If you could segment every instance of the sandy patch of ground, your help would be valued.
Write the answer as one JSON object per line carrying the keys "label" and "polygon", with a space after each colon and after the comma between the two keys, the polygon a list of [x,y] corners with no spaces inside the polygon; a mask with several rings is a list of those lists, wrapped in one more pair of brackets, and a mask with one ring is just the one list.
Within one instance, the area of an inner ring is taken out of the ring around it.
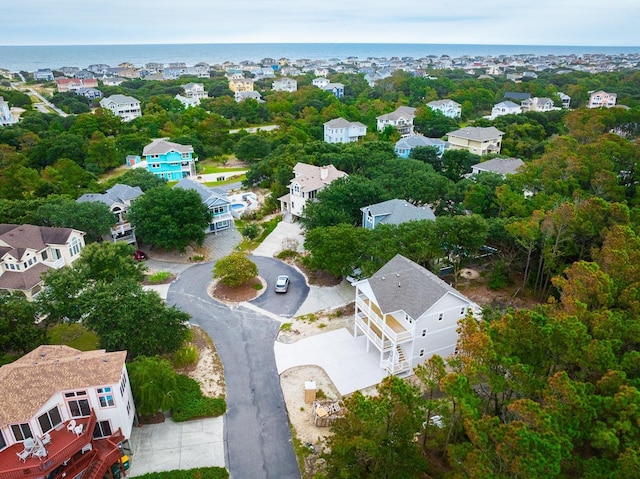
{"label": "sandy patch of ground", "polygon": [[182,374],[185,374],[199,382],[204,396],[211,397],[225,397],[226,391],[223,366],[212,339],[208,335],[203,329],[195,325],[190,325],[192,335],[191,344],[195,345],[198,349],[199,355],[198,361],[196,365],[183,368],[177,371]]}

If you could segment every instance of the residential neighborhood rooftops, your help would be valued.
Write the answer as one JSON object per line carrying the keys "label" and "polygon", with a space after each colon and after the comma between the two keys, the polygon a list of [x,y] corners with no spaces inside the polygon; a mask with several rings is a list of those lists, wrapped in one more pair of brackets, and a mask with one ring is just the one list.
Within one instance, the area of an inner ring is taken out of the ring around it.
{"label": "residential neighborhood rooftops", "polygon": [[214,188],[209,188],[202,184],[187,178],[182,178],[175,186],[175,188],[179,188],[187,190],[192,190],[198,193],[201,198],[203,203],[207,204],[207,206],[211,206],[215,203],[228,203],[227,194],[222,190]]}
{"label": "residential neighborhood rooftops", "polygon": [[448,292],[465,299],[463,295],[437,276],[421,266],[401,255],[397,254],[367,280],[383,313],[388,313],[403,310],[413,318],[417,318],[430,308]]}
{"label": "residential neighborhood rooftops", "polygon": [[0,258],[9,253],[19,261],[27,249],[40,251],[50,244],[61,245],[65,244],[74,229],[68,228],[46,227],[26,224],[22,225],[10,224],[0,224]]}
{"label": "residential neighborhood rooftops", "polygon": [[193,153],[194,151],[193,147],[189,145],[183,145],[176,143],[171,142],[166,139],[168,138],[158,138],[160,139],[155,139],[148,145],[144,147],[143,152],[143,156],[156,155],[162,155],[167,153],[171,151],[175,151],[179,153]]}
{"label": "residential neighborhood rooftops", "polygon": [[416,108],[412,107],[404,106],[399,106],[395,111],[375,117],[379,120],[387,120],[396,121],[401,118],[411,118],[415,117]]}
{"label": "residential neighborhood rooftops", "polygon": [[76,200],[79,203],[97,201],[104,203],[110,207],[115,204],[127,204],[143,194],[142,190],[139,186],[133,187],[122,184],[117,184],[103,193],[88,193],[83,195]]}
{"label": "residential neighborhood rooftops", "polygon": [[83,352],[67,346],[59,345],[44,345],[39,347],[17,360],[0,368],[0,382],[3,386],[0,390],[0,427],[29,420],[53,394],[59,391],[72,390],[103,384],[114,384],[120,381],[126,357],[126,351],[110,352],[103,350]]}
{"label": "residential neighborhood rooftops", "polygon": [[110,103],[120,104],[122,105],[126,104],[130,104],[141,103],[135,98],[130,96],[119,94],[114,94],[101,100],[100,103],[102,105]]}
{"label": "residential neighborhood rooftops", "polygon": [[399,139],[394,148],[411,149],[418,147],[439,146],[445,146],[446,148],[447,142],[437,138],[432,138],[426,137],[422,135],[412,135]]}

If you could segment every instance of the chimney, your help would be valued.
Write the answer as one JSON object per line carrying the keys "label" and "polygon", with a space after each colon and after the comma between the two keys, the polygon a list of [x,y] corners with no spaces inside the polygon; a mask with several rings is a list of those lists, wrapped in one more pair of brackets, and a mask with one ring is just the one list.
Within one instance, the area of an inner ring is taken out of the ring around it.
{"label": "chimney", "polygon": [[328,176],[328,169],[326,166],[320,168],[320,177],[322,181],[326,180]]}

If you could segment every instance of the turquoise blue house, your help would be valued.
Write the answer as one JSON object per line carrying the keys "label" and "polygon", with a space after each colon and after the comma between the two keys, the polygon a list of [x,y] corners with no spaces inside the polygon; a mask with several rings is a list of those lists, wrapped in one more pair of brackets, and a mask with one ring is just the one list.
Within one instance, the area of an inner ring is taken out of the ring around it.
{"label": "turquoise blue house", "polygon": [[144,148],[142,156],[147,163],[147,170],[159,177],[169,181],[178,180],[188,177],[195,176],[195,162],[198,159],[193,157],[194,151],[192,146],[188,145],[183,145],[171,142],[164,138],[154,140]]}
{"label": "turquoise blue house", "polygon": [[435,138],[429,138],[422,135],[411,135],[400,139],[395,145],[395,151],[397,156],[401,158],[408,158],[412,150],[417,147],[432,147],[436,149],[438,156],[442,156],[444,152],[449,146],[448,142]]}

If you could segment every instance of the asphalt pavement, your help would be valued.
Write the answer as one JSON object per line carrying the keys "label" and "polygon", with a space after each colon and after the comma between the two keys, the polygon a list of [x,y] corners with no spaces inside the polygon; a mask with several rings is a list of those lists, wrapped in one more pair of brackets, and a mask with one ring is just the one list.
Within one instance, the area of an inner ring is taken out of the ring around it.
{"label": "asphalt pavement", "polygon": [[[300,473],[295,457],[284,399],[282,393],[275,361],[273,344],[281,323],[268,316],[240,306],[230,307],[217,302],[209,297],[206,290],[210,282],[213,262],[192,266],[171,285],[167,297],[167,304],[176,306],[191,315],[193,323],[202,327],[212,338],[224,366],[227,394],[227,412],[225,416],[224,432],[227,456],[225,461],[231,477],[235,479],[300,479]],[[300,305],[291,304],[291,309]]]}

